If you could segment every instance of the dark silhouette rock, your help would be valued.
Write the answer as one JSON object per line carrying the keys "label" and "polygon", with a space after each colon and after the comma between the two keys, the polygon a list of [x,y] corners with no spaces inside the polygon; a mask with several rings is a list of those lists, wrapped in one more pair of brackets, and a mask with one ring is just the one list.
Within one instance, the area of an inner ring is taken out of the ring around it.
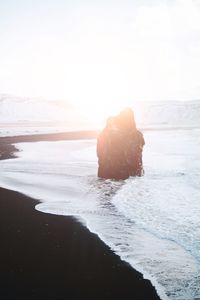
{"label": "dark silhouette rock", "polygon": [[98,171],[98,176],[102,178],[109,179],[114,179],[118,180],[122,179],[126,179],[130,176],[143,176],[142,151],[145,142],[142,134],[136,127],[133,111],[129,108],[120,113],[118,116],[109,118],[107,121],[106,127],[103,130],[99,135],[97,142],[97,153],[99,166]]}

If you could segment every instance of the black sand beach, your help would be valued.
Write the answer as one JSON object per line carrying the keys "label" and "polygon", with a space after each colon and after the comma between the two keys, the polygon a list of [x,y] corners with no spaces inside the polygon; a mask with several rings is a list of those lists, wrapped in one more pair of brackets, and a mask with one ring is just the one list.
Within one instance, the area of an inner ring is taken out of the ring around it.
{"label": "black sand beach", "polygon": [[[59,216],[41,213],[35,210],[35,205],[39,202],[19,193],[0,188],[0,293],[1,299],[8,300],[57,299],[81,300],[82,299],[136,299],[144,300],[159,299],[154,288],[148,280],[144,280],[141,274],[136,271],[123,261],[116,255],[99,239],[97,235],[93,234],[72,217]],[[9,143],[22,141],[18,138],[9,138],[7,140],[0,138],[0,153],[4,153],[1,159],[9,158],[13,157],[14,147]],[[45,140],[51,140],[50,135],[45,135]]]}

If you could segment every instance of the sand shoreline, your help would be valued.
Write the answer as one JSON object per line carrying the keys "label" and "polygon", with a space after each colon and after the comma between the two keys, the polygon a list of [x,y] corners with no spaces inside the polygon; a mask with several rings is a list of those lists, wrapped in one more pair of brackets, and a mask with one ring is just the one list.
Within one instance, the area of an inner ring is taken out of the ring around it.
{"label": "sand shoreline", "polygon": [[98,135],[99,131],[93,130],[88,130],[86,131],[72,131],[55,133],[41,134],[24,135],[12,136],[4,137],[0,137],[0,146],[2,143],[6,144],[17,143],[28,142],[47,141],[53,141],[68,140],[87,139],[95,139]]}
{"label": "sand shoreline", "polygon": [[14,145],[14,144],[21,143],[26,143],[45,141],[54,141],[71,140],[96,139],[98,135],[99,132],[94,130],[86,131],[74,131],[70,132],[54,133],[42,134],[24,135],[16,136],[0,137],[0,159],[7,159],[14,158],[16,157],[16,153],[18,150]]}
{"label": "sand shoreline", "polygon": [[[148,280],[144,280],[141,274],[124,262],[116,255],[97,236],[91,232],[72,217],[59,216],[41,213],[35,210],[35,205],[39,202],[17,192],[0,188],[0,225],[1,231],[0,235],[1,243],[0,267],[1,273],[0,293],[3,299],[39,299],[39,297],[45,299],[68,299],[72,300],[91,299],[134,299],[147,300],[159,299],[154,288]],[[4,154],[1,159],[10,158],[14,157],[14,149],[10,144],[18,142],[22,142],[21,137],[16,138],[0,139],[0,153],[4,148]],[[42,140],[52,140],[49,135],[43,135]],[[71,135],[71,139],[80,138],[80,135]],[[60,134],[56,137],[54,133],[54,140],[61,140]],[[26,142],[35,140],[29,136]],[[69,139],[70,135],[65,135],[65,139]],[[89,135],[84,135],[85,139]]]}

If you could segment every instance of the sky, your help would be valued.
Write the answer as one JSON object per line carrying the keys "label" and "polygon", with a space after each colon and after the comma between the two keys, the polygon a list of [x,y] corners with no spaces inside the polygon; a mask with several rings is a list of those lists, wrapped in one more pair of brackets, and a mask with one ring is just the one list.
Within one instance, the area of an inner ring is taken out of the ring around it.
{"label": "sky", "polygon": [[38,97],[43,97],[47,99],[61,99],[78,106],[99,109],[121,105],[129,105],[132,101],[175,100],[185,100],[200,99],[200,0],[74,0],[0,0],[0,92],[19,96]]}

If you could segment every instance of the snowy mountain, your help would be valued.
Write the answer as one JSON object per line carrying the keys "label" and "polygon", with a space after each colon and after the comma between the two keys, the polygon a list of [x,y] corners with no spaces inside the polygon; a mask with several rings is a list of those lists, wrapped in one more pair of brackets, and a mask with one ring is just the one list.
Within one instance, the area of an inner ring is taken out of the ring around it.
{"label": "snowy mountain", "polygon": [[51,101],[40,98],[28,98],[16,97],[8,95],[0,95],[0,136],[40,133],[58,132],[76,130],[84,129],[88,129],[87,121],[83,115],[65,102],[66,101]]}
{"label": "snowy mountain", "polygon": [[[63,101],[51,101],[39,98],[24,98],[7,95],[0,95],[0,135],[9,135],[52,132],[91,129],[98,129],[105,125],[105,116],[98,115],[95,119],[92,120],[81,112],[69,105]],[[138,127],[144,129],[150,128],[151,129],[181,128],[196,127],[200,127],[200,100],[194,101],[177,101],[143,102],[135,102],[132,106],[134,110]]]}
{"label": "snowy mountain", "polygon": [[180,128],[191,127],[200,127],[200,100],[193,101],[176,101],[144,102],[138,103],[135,107],[135,114],[138,121],[139,126],[143,128],[150,127],[161,128],[176,127]]}
{"label": "snowy mountain", "polygon": [[7,95],[0,95],[0,122],[46,122],[65,121],[72,115],[68,112],[73,109],[63,101],[50,101],[43,99],[39,98],[33,99],[35,98],[25,98],[15,97]]}

